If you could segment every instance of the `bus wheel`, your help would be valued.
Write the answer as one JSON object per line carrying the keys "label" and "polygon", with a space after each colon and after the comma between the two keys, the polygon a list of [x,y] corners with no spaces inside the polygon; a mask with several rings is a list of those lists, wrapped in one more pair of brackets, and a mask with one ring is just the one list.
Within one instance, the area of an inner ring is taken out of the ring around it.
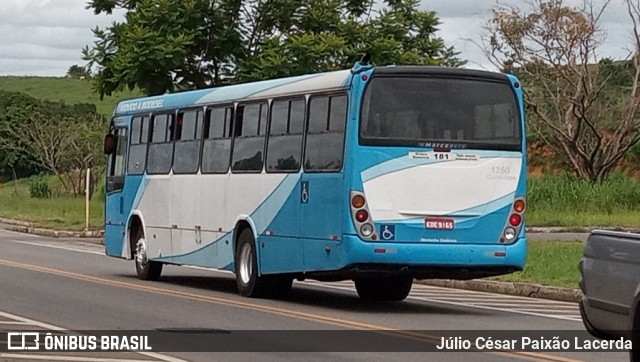
{"label": "bus wheel", "polygon": [[413,277],[402,275],[398,276],[370,277],[355,279],[355,286],[358,294],[361,300],[370,301],[402,301],[407,297],[411,289],[413,281]]}
{"label": "bus wheel", "polygon": [[235,259],[235,271],[237,284],[240,295],[247,297],[258,297],[264,294],[266,279],[258,275],[257,259],[255,242],[251,230],[247,228],[243,230],[239,236]]}
{"label": "bus wheel", "polygon": [[149,260],[147,253],[147,247],[146,240],[142,231],[139,229],[136,236],[136,243],[134,259],[138,278],[142,280],[149,280],[154,281],[158,280],[162,272],[163,264],[158,262]]}

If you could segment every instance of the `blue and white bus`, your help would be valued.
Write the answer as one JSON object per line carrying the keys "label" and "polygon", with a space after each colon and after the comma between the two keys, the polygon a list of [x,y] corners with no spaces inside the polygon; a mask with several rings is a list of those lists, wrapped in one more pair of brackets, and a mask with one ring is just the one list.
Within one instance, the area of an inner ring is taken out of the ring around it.
{"label": "blue and white bus", "polygon": [[270,80],[123,101],[118,104],[104,146],[108,155],[105,233],[106,255],[134,260],[140,279],[157,280],[164,264],[201,266],[235,272],[239,293],[244,296],[279,296],[291,290],[293,279],[353,280],[360,298],[372,300],[403,300],[409,294],[414,279],[439,278],[468,279],[509,273],[524,268],[527,248],[524,227],[526,185],[525,122],[521,87],[515,76],[475,70],[417,66],[373,67],[362,62],[347,70]]}

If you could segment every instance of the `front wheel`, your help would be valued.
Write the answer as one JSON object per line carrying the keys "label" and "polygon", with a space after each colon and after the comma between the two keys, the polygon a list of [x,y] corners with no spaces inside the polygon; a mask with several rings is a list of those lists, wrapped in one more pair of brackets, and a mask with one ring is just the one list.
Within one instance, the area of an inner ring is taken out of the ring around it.
{"label": "front wheel", "polygon": [[413,277],[402,275],[398,276],[364,277],[355,280],[355,286],[358,294],[361,300],[370,301],[402,301],[407,297],[411,289],[413,281]]}
{"label": "front wheel", "polygon": [[140,229],[137,233],[136,240],[134,260],[138,278],[142,280],[148,280],[155,281],[159,279],[163,268],[163,264],[159,262],[149,260],[147,253],[147,243],[143,233]]}
{"label": "front wheel", "polygon": [[237,287],[241,296],[250,297],[257,297],[262,295],[264,291],[264,281],[258,274],[256,250],[254,238],[250,229],[244,229],[239,235],[235,258],[235,270]]}

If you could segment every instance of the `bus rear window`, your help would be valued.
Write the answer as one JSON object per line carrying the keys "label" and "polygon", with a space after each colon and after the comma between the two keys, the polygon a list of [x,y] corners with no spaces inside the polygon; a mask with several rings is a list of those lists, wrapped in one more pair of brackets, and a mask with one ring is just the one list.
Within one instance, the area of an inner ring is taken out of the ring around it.
{"label": "bus rear window", "polygon": [[476,80],[457,78],[373,77],[365,92],[360,125],[360,145],[414,146],[464,148],[506,150],[520,151],[521,147],[521,129],[520,118],[515,95],[509,84],[487,80]]}

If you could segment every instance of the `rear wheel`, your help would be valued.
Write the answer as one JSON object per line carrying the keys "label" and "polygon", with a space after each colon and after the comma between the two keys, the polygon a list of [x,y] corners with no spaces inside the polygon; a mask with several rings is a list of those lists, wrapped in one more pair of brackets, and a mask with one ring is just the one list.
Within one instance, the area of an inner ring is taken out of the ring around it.
{"label": "rear wheel", "polygon": [[247,297],[284,297],[289,293],[292,287],[293,278],[282,275],[267,275],[259,276],[257,263],[256,244],[252,233],[250,229],[244,229],[239,236],[235,259],[235,270],[237,287],[240,295]]}
{"label": "rear wheel", "polygon": [[154,281],[159,279],[163,268],[163,264],[158,262],[149,260],[147,253],[147,245],[145,236],[141,229],[137,230],[134,259],[138,278],[142,280],[149,280]]}
{"label": "rear wheel", "polygon": [[355,280],[355,285],[360,299],[367,301],[367,300],[376,301],[402,301],[407,297],[411,289],[413,281],[413,277],[402,275],[398,276],[393,276],[371,277],[359,278]]}

